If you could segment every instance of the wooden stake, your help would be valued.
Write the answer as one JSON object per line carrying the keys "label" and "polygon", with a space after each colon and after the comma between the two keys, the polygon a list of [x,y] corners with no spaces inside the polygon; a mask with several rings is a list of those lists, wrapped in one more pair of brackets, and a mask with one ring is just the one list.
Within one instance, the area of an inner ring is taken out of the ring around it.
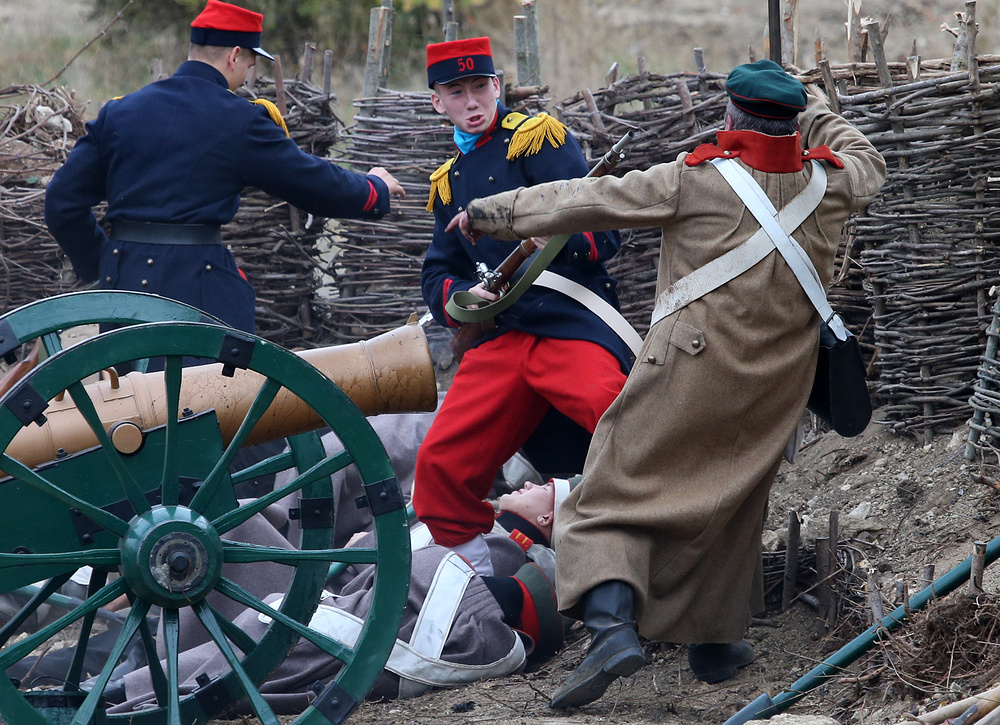
{"label": "wooden stake", "polygon": [[304,46],[303,61],[301,76],[302,81],[306,83],[311,83],[313,70],[314,56],[317,47],[316,43],[307,41]]}
{"label": "wooden stake", "polygon": [[829,552],[829,577],[830,581],[829,596],[829,605],[827,613],[827,629],[834,629],[838,619],[840,604],[840,596],[836,584],[840,577],[840,569],[839,560],[837,555],[839,538],[839,511],[832,510],[829,517]]}
{"label": "wooden stake", "polygon": [[583,93],[586,104],[589,111],[589,117],[594,127],[603,132],[607,130],[601,117],[601,115],[592,93],[589,89],[584,89]]}
{"label": "wooden stake", "polygon": [[977,44],[978,30],[976,20],[976,4],[975,0],[971,0],[965,4],[966,10],[967,38],[967,63],[969,70],[970,79],[973,89],[973,94],[978,95],[980,91],[980,85]]}
{"label": "wooden stake", "polygon": [[970,573],[970,589],[973,595],[979,595],[984,593],[983,584],[983,577],[985,565],[985,558],[987,543],[981,541],[974,542]]}
{"label": "wooden stake", "polygon": [[[282,117],[287,116],[287,101],[285,95],[281,59],[280,54],[275,54],[272,63],[272,68],[275,84],[276,105]],[[292,205],[288,204],[290,228],[292,232],[299,232],[301,229],[301,222],[298,209]]]}
{"label": "wooden stake", "polygon": [[[362,93],[362,98],[372,98],[376,96],[379,88],[384,88],[387,83],[388,69],[391,40],[392,0],[382,0],[382,7],[372,9],[370,13],[370,22],[367,55],[364,74]],[[360,116],[367,117],[374,113],[373,104],[361,109]]]}
{"label": "wooden stake", "polygon": [[935,568],[935,564],[926,564],[923,569],[920,585],[921,590],[926,588],[932,585],[934,581]]}
{"label": "wooden stake", "polygon": [[829,568],[830,560],[829,554],[830,548],[828,538],[820,537],[815,540],[815,549],[817,578],[816,595],[819,605],[819,615],[825,626],[827,625],[830,606],[830,584],[829,580],[830,572]]}
{"label": "wooden stake", "polygon": [[609,68],[606,74],[605,79],[606,87],[609,87],[615,83],[618,80],[619,64],[615,61]]}
{"label": "wooden stake", "polygon": [[841,111],[838,94],[838,88],[835,82],[830,65],[828,60],[824,59],[819,64],[820,69],[831,110],[839,115]]}
{"label": "wooden stake", "polygon": [[787,529],[788,529],[784,567],[781,611],[787,611],[795,597],[800,543],[800,522],[796,511],[789,511],[787,519]]}
{"label": "wooden stake", "polygon": [[847,54],[849,62],[860,62],[862,59],[862,43],[861,10],[862,0],[848,0],[847,37]]}
{"label": "wooden stake", "polygon": [[[643,79],[647,78],[648,76],[647,62],[645,56],[639,56],[637,59],[637,66],[639,77]],[[653,106],[651,99],[647,98],[643,98],[643,106],[644,110],[651,110]]]}
{"label": "wooden stake", "polygon": [[782,13],[781,32],[781,61],[783,65],[797,65],[797,34],[798,0],[783,0],[784,9]]}
{"label": "wooden stake", "polygon": [[323,89],[324,95],[329,103],[331,95],[332,83],[333,52],[329,49],[324,51],[324,70]]}
{"label": "wooden stake", "polygon": [[540,66],[540,44],[536,0],[520,0],[523,11],[526,60],[525,59],[526,76],[522,78],[519,67],[518,81],[519,85],[542,85]]}
{"label": "wooden stake", "polygon": [[872,624],[879,624],[885,616],[881,593],[876,580],[874,571],[869,571],[866,583],[866,600],[873,619]]}

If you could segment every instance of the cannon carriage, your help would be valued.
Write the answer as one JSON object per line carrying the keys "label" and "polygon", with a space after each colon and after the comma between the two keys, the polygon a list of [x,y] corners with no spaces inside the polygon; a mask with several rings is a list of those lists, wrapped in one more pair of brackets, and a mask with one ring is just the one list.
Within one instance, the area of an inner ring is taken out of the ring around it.
{"label": "cannon carriage", "polygon": [[[279,723],[258,689],[302,636],[343,664],[295,724],[342,723],[368,692],[390,654],[406,598],[410,558],[405,505],[384,449],[365,415],[433,409],[437,402],[433,367],[422,330],[415,322],[367,342],[294,354],[263,339],[231,329],[191,307],[145,294],[85,291],[33,303],[0,317],[0,354],[9,360],[28,341],[39,340],[44,358],[0,398],[0,594],[33,586],[31,599],[0,630],[0,665],[5,671],[56,641],[76,647],[64,679],[57,683],[0,677],[0,722],[24,725],[115,723],[186,725],[218,718],[246,699],[264,724]],[[371,606],[355,643],[339,642],[307,628],[333,562],[375,564],[376,574]],[[330,474],[356,466],[372,516],[375,548],[333,548],[335,509]],[[134,637],[144,650],[157,694],[157,707],[124,716],[106,713],[103,696],[118,660]],[[200,627],[230,664],[230,673],[188,691],[181,688],[178,659],[185,627]],[[101,608],[123,595],[129,610],[101,673],[87,680],[81,670]],[[242,542],[234,530],[274,504],[285,504],[295,520],[290,549]],[[276,565],[291,571],[285,595],[274,609],[237,583],[239,568]],[[58,600],[58,591],[82,567],[91,567],[87,595],[38,631],[25,631],[25,623],[40,607]],[[254,609],[271,620],[263,637],[253,641],[218,610],[223,601]],[[237,498],[236,487],[259,476],[284,472],[287,482],[254,499]],[[63,350],[58,331],[92,322],[115,328]],[[247,445],[286,438],[283,451],[243,467],[236,456]],[[328,455],[316,431],[329,427],[344,449]],[[184,367],[192,357],[216,362]],[[159,610],[158,635],[149,616]]]}

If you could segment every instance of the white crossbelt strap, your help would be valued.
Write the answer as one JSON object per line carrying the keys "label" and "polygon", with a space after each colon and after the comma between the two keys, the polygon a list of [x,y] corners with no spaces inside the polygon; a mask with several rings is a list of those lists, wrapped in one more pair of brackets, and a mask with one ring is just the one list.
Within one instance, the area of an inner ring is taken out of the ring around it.
{"label": "white crossbelt strap", "polygon": [[[384,668],[403,678],[434,687],[452,687],[486,678],[506,675],[518,669],[527,658],[521,638],[515,635],[512,649],[499,660],[481,665],[472,665],[450,662],[439,658],[454,621],[458,606],[475,572],[462,558],[451,552],[439,564],[409,642],[397,639]],[[363,620],[344,610],[321,602],[309,623],[310,628],[348,647],[355,647],[364,625]],[[266,623],[271,619],[261,613],[257,618]],[[422,690],[409,688],[411,695],[418,694]],[[280,606],[280,599],[270,605],[275,608]],[[323,599],[334,596],[325,591]]]}
{"label": "white crossbelt strap", "polygon": [[[840,318],[832,309],[820,282],[818,274],[804,250],[776,220],[776,212],[773,205],[759,185],[748,172],[731,159],[717,159],[712,162],[759,222],[787,263],[815,308],[837,338],[842,341],[847,339],[848,334]],[[822,174],[825,187],[826,172],[818,161],[813,161],[813,179]]]}
{"label": "white crossbelt strap", "polygon": [[598,295],[576,282],[555,273],[546,270],[541,272],[533,284],[558,291],[578,301],[597,316],[621,338],[632,351],[633,355],[637,357],[643,345],[643,340],[622,315],[611,305]]}
{"label": "white crossbelt strap", "polygon": [[[651,327],[667,316],[723,285],[751,268],[766,257],[776,246],[763,226],[749,240],[690,273],[665,289],[658,298],[652,314]],[[813,161],[814,172],[807,186],[771,220],[783,230],[794,231],[818,206],[826,190],[826,174],[820,163]],[[741,171],[744,171],[733,159],[717,159],[712,162],[720,161],[731,162]]]}

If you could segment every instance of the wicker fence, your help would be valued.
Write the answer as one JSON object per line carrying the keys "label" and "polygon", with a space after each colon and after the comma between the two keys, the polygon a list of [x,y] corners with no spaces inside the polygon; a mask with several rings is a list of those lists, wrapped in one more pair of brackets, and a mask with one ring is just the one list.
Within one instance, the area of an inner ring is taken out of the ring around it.
{"label": "wicker fence", "polygon": [[[898,431],[924,436],[965,422],[992,305],[991,288],[1000,284],[1000,202],[994,160],[1000,156],[1000,57],[981,55],[971,68],[952,73],[950,60],[915,63],[860,63],[816,69],[800,76],[825,88],[841,113],[870,138],[888,160],[889,177],[878,199],[845,227],[831,300],[861,338],[870,360],[872,388],[884,404],[884,421]],[[433,218],[425,209],[428,175],[453,152],[450,128],[430,106],[428,94],[384,91],[357,102],[359,123],[345,132],[346,143],[333,148],[336,160],[362,171],[377,164],[390,168],[408,191],[389,218],[377,223],[311,220],[257,193],[246,194],[240,214],[225,234],[259,293],[258,323],[262,334],[290,346],[358,340],[400,324],[412,313],[425,310],[419,291],[420,265],[432,234]],[[79,111],[65,93],[18,88],[0,92],[0,248],[3,264],[0,298],[4,310],[67,288],[66,264],[45,231],[41,213],[44,184],[82,129]],[[596,92],[583,91],[552,106],[594,161],[628,129],[636,134],[620,172],[668,161],[712,138],[725,113],[724,75],[706,72],[663,75],[644,73],[623,78]],[[610,266],[619,279],[624,315],[644,333],[654,296],[659,237],[655,229],[628,232],[623,250]],[[286,83],[290,126],[298,143],[322,154],[336,138],[338,129],[328,95],[305,83]],[[508,89],[508,106],[537,111],[548,99]],[[274,98],[274,85],[264,83],[256,92]]]}

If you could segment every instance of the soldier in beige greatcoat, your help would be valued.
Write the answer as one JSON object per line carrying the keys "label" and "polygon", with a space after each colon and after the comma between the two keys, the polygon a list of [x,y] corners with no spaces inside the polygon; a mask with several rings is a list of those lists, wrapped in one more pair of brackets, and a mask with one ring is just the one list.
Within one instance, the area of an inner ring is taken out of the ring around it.
{"label": "soldier in beige greatcoat", "polygon": [[[815,372],[819,317],[782,255],[773,250],[752,268],[655,323],[622,392],[601,419],[590,446],[582,482],[563,505],[556,530],[558,607],[567,615],[583,620],[593,638],[586,658],[555,694],[552,707],[576,706],[598,699],[615,678],[633,673],[646,662],[635,631],[649,639],[691,644],[689,659],[696,675],[709,682],[724,679],[754,658],[753,650],[742,640],[752,615],[763,608],[760,537],[769,493],[782,453],[804,412]],[[810,257],[825,288],[830,283],[840,233],[850,214],[873,200],[885,178],[885,161],[867,139],[771,60],[735,68],[728,81],[727,129],[718,133],[718,145],[706,145],[669,163],[615,177],[554,182],[474,201],[452,222],[473,238],[479,233],[510,240],[588,230],[660,226],[662,230],[657,296],[686,275],[748,240],[761,226],[709,160],[736,157],[779,210],[804,189],[813,173],[808,159],[820,160],[827,173],[827,188],[817,208],[791,233]]]}

